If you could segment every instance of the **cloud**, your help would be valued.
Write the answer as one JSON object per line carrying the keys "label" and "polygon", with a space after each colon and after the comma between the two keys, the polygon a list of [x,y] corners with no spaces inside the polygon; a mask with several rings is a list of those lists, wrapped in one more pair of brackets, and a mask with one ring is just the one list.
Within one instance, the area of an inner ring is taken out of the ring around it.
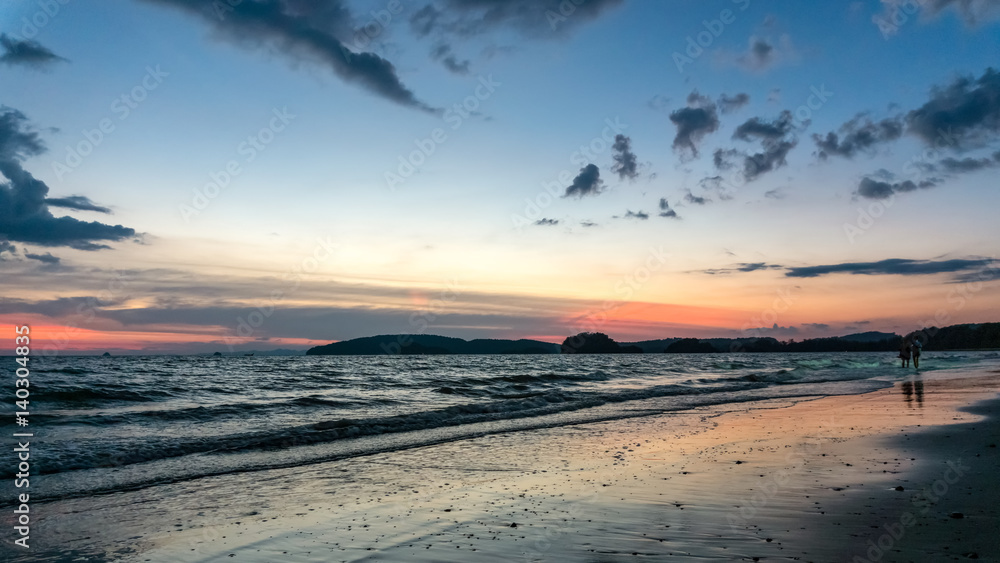
{"label": "cloud", "polygon": [[444,65],[446,69],[453,73],[460,75],[465,75],[469,73],[470,61],[468,60],[459,61],[449,45],[441,43],[434,47],[431,52],[432,59],[440,62]]}
{"label": "cloud", "polygon": [[[753,181],[761,175],[786,165],[786,155],[799,143],[794,133],[795,126],[791,112],[785,110],[776,119],[768,121],[757,117],[752,118],[737,127],[733,135],[734,139],[750,142],[760,142],[762,151],[754,153],[743,153],[732,149],[725,151],[717,151],[717,158],[720,154],[724,164],[718,169],[724,169],[733,167],[732,157],[742,157],[742,172],[747,182]],[[716,158],[717,166],[720,159]]]}
{"label": "cloud", "polygon": [[863,112],[842,125],[836,132],[813,136],[817,149],[817,156],[824,160],[831,156],[839,156],[850,158],[859,153],[870,153],[880,145],[896,141],[904,134],[912,135],[929,147],[937,149],[948,148],[960,152],[990,144],[1000,138],[1000,72],[988,67],[980,77],[966,76],[958,78],[946,86],[933,88],[927,101],[921,106],[904,114],[873,121]]}
{"label": "cloud", "polygon": [[800,326],[806,328],[818,330],[828,330],[830,327],[830,325],[825,323],[804,323]]}
{"label": "cloud", "polygon": [[88,198],[84,196],[75,195],[61,198],[46,198],[44,203],[50,207],[57,207],[78,210],[99,212],[106,214],[112,214],[109,208],[98,205],[93,202]]}
{"label": "cloud", "polygon": [[915,135],[928,145],[936,147],[944,144],[958,150],[979,146],[986,142],[995,140],[1000,131],[1000,73],[988,67],[979,78],[969,77],[960,77],[947,86],[934,88],[928,101],[922,106],[906,114],[908,132]]}
{"label": "cloud", "polygon": [[945,158],[938,163],[942,170],[946,172],[957,173],[966,173],[994,167],[1000,166],[1000,151],[996,151],[991,157],[983,158],[965,158],[961,159],[949,158]]}
{"label": "cloud", "polygon": [[859,114],[841,126],[838,132],[830,132],[823,136],[816,134],[812,135],[817,147],[817,155],[821,160],[825,160],[831,156],[839,156],[847,158],[851,158],[859,152],[870,153],[876,146],[900,139],[904,131],[904,121],[899,117],[889,117],[874,123],[866,114]]}
{"label": "cloud", "polygon": [[647,107],[655,111],[663,111],[667,110],[670,103],[671,99],[662,95],[657,94],[646,103]]}
{"label": "cloud", "polygon": [[629,219],[629,218],[641,220],[648,220],[649,215],[643,211],[633,212],[631,210],[627,210],[626,215],[625,213],[624,218]]}
{"label": "cloud", "polygon": [[1000,19],[1000,4],[993,0],[921,0],[915,3],[911,0],[882,0],[883,8],[882,13],[873,15],[872,20],[886,36],[897,34],[899,27],[896,22],[906,22],[913,12],[913,6],[919,6],[922,20],[928,20],[936,18],[944,11],[952,8],[968,27],[975,27],[992,20]]}
{"label": "cloud", "polygon": [[702,270],[701,272],[712,275],[723,275],[733,273],[745,273],[757,271],[777,269],[783,269],[783,266],[775,265],[762,262],[756,263],[740,263],[728,268],[723,268]]}
{"label": "cloud", "polygon": [[[47,198],[49,188],[45,183],[35,178],[21,166],[23,159],[45,153],[45,147],[36,133],[27,129],[27,119],[21,112],[0,105],[0,175],[8,181],[0,184],[0,236],[10,241],[28,242],[46,246],[66,246],[82,250],[94,250],[110,247],[93,241],[118,241],[135,236],[135,229],[96,222],[84,222],[71,217],[56,217],[52,215]],[[55,200],[57,205],[79,209],[89,205],[97,210],[106,210],[82,196],[73,196]]]}
{"label": "cloud", "polygon": [[772,199],[777,199],[775,200],[783,199],[787,196],[784,191],[780,188],[775,188],[764,193],[764,197]]}
{"label": "cloud", "polygon": [[537,226],[554,226],[559,224],[559,220],[547,218],[543,218],[538,220],[533,223]]}
{"label": "cloud", "polygon": [[12,66],[21,65],[36,68],[42,68],[58,62],[67,61],[39,43],[31,40],[20,40],[0,33],[0,46],[4,52],[0,57],[0,63]]}
{"label": "cloud", "polygon": [[53,256],[50,252],[43,255],[29,253],[25,253],[25,257],[29,259],[34,260],[41,262],[45,264],[57,264],[60,262],[60,258]]}
{"label": "cloud", "polygon": [[589,164],[582,168],[580,172],[573,181],[571,185],[566,188],[565,193],[563,197],[575,196],[580,198],[590,195],[599,195],[603,190],[604,186],[603,182],[600,178],[599,168],[593,164]]}
{"label": "cloud", "polygon": [[617,173],[621,180],[629,179],[634,180],[638,175],[638,168],[637,157],[631,150],[631,139],[624,135],[618,133],[612,146],[614,164],[612,167],[612,172]]}
{"label": "cloud", "polygon": [[688,154],[694,157],[698,157],[698,144],[704,136],[716,131],[720,124],[715,104],[709,98],[700,95],[695,89],[688,97],[688,106],[674,111],[670,115],[670,119],[678,129],[673,142],[673,149],[683,155]]}
{"label": "cloud", "polygon": [[933,187],[938,185],[938,180],[934,179],[923,180],[918,182],[907,180],[899,182],[879,180],[869,177],[863,177],[859,183],[857,190],[857,195],[870,199],[886,199],[896,193],[909,192],[919,189],[924,189]]}
{"label": "cloud", "polygon": [[3,256],[4,253],[8,253],[16,256],[16,246],[11,243],[7,241],[0,241],[0,261],[5,260]]}
{"label": "cloud", "polygon": [[217,31],[241,46],[273,50],[292,58],[304,57],[320,61],[345,81],[359,84],[371,92],[401,105],[436,114],[441,111],[419,100],[412,91],[403,85],[392,63],[373,53],[352,51],[341,39],[350,33],[350,15],[339,0],[304,2],[288,0],[266,0],[210,3],[199,0],[146,0],[155,3],[171,6],[199,17],[214,26]]}
{"label": "cloud", "polygon": [[717,53],[718,58],[724,63],[732,64],[746,71],[753,72],[764,72],[778,65],[796,61],[799,56],[788,34],[779,36],[778,41],[774,41],[769,37],[749,36],[747,50],[736,53],[721,51]]}
{"label": "cloud", "polygon": [[672,218],[679,219],[679,217],[674,209],[671,208],[666,198],[661,198],[659,201],[659,207],[660,211],[659,216],[666,218]]}
{"label": "cloud", "polygon": [[586,228],[591,227],[598,226],[598,224],[594,222],[586,220],[580,222],[580,225]]}
{"label": "cloud", "polygon": [[723,94],[719,97],[718,106],[723,114],[731,113],[736,111],[747,105],[751,99],[747,93],[739,93],[729,97],[727,94]]}
{"label": "cloud", "polygon": [[873,262],[861,262],[801,267],[789,267],[785,275],[789,277],[809,278],[832,274],[841,273],[856,275],[931,275],[943,273],[956,273],[985,268],[994,268],[998,261],[990,258],[977,258],[973,259],[956,259],[937,261],[929,260],[889,259]]}
{"label": "cloud", "polygon": [[494,31],[510,30],[528,38],[544,38],[562,35],[575,27],[596,19],[606,11],[620,5],[623,0],[591,0],[568,3],[563,0],[442,0],[438,2],[428,4],[416,11],[410,19],[411,29],[420,37],[431,35],[471,38]]}
{"label": "cloud", "polygon": [[704,205],[712,201],[711,200],[703,197],[695,196],[688,190],[684,198],[688,202],[694,204],[700,205]]}

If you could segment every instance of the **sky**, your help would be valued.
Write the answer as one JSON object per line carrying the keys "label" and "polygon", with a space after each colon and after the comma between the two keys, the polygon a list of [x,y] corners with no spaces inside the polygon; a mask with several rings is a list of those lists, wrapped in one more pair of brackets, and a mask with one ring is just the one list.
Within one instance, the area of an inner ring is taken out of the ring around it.
{"label": "sky", "polygon": [[13,0],[0,7],[0,323],[31,326],[40,353],[197,353],[296,348],[375,334],[427,333],[470,338],[534,338],[555,342],[582,331],[600,331],[622,342],[682,336],[800,339],[874,330],[903,333],[929,326],[1000,320],[996,170],[1000,167],[1000,3],[984,0],[880,0],[813,3],[753,0],[217,0]]}

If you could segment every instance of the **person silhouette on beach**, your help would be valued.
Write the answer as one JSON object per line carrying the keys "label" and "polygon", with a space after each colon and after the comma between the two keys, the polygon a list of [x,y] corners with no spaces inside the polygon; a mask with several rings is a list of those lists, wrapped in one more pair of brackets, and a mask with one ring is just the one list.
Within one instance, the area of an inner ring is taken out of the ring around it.
{"label": "person silhouette on beach", "polygon": [[919,359],[921,352],[922,344],[919,338],[914,338],[913,343],[911,347],[912,351],[912,358],[915,369],[919,369]]}
{"label": "person silhouette on beach", "polygon": [[911,351],[910,343],[904,339],[902,342],[901,347],[899,351],[899,357],[902,361],[901,367],[905,368],[907,367],[910,359]]}

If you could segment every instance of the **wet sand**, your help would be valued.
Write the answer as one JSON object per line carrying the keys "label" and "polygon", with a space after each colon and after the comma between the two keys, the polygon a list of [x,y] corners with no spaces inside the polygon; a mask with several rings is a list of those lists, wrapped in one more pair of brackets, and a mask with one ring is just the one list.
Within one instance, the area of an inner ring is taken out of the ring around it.
{"label": "wet sand", "polygon": [[874,393],[799,401],[775,401],[734,406],[739,411],[721,414],[715,409],[492,436],[299,468],[224,476],[103,497],[50,503],[38,532],[49,544],[67,546],[61,555],[102,556],[80,560],[171,561],[637,561],[641,560],[888,561],[1000,560],[1000,473],[999,374],[985,373],[978,377],[915,378]]}

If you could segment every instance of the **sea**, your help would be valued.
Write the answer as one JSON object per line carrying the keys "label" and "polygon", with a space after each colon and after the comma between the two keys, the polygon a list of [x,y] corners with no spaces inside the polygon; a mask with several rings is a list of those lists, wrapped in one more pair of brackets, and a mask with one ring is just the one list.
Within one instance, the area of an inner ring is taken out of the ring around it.
{"label": "sea", "polygon": [[[127,491],[233,473],[300,466],[487,435],[742,404],[754,401],[865,393],[915,376],[914,368],[902,369],[892,353],[736,354],[349,356],[121,356],[117,357],[65,356],[32,358],[30,410],[33,503]],[[920,372],[946,371],[957,374],[1000,368],[1000,352],[924,352]],[[13,398],[2,407],[7,433],[26,431],[14,425]],[[9,506],[15,498],[12,480],[3,480],[0,506]],[[14,358],[0,358],[13,380]]]}

